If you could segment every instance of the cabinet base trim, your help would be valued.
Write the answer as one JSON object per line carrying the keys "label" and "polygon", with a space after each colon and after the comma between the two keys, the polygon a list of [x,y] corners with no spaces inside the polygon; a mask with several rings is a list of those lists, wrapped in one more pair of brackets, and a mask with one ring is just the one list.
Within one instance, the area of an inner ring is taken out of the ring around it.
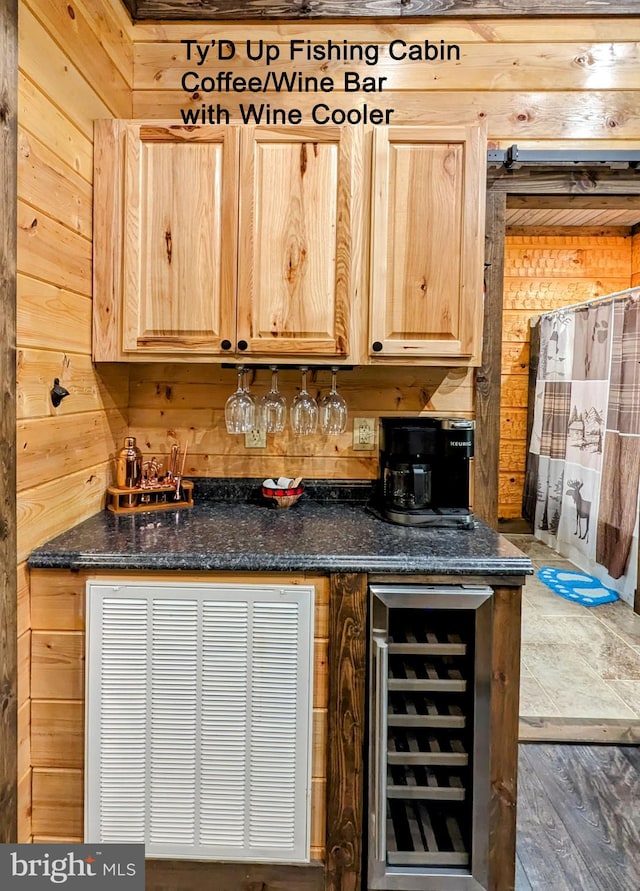
{"label": "cabinet base trim", "polygon": [[316,861],[304,866],[287,866],[271,864],[226,863],[203,861],[162,860],[146,860],[146,891],[165,891],[170,888],[174,891],[206,891],[213,888],[232,888],[236,891],[320,891],[324,888],[324,863]]}

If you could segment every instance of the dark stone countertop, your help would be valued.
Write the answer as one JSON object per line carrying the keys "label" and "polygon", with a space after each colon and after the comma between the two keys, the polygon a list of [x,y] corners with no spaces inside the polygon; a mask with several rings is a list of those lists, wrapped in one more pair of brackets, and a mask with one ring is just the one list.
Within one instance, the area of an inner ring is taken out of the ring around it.
{"label": "dark stone countertop", "polygon": [[[202,501],[190,509],[122,515],[103,511],[34,550],[29,559],[30,567],[96,570],[170,570],[363,572],[416,574],[520,576],[534,571],[530,559],[494,530],[479,521],[474,529],[408,528],[388,523],[369,512],[365,502],[371,488],[370,483],[350,488],[348,502],[335,501],[335,485],[322,498],[312,486],[290,510],[277,510],[258,497],[252,500]],[[231,500],[237,493],[233,488],[225,493]]]}

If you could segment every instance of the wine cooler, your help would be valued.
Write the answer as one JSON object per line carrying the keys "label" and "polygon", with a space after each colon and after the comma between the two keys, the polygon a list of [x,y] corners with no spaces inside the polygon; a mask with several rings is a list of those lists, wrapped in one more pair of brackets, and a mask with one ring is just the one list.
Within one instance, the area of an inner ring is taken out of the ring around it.
{"label": "wine cooler", "polygon": [[490,587],[455,585],[371,585],[370,619],[371,625],[369,687],[368,810],[369,814],[367,888],[394,891],[477,891],[487,888],[489,785],[489,727],[492,618],[492,591]]}

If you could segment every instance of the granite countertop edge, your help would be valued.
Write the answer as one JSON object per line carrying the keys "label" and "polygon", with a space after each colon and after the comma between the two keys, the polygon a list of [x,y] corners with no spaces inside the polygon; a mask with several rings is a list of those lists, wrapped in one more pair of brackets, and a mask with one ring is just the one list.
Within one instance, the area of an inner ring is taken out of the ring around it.
{"label": "granite countertop edge", "polygon": [[432,556],[420,560],[407,557],[349,557],[341,555],[332,559],[331,555],[302,555],[288,560],[286,556],[250,554],[241,555],[211,554],[126,555],[85,553],[73,554],[47,553],[41,550],[29,558],[29,566],[36,569],[105,570],[204,571],[292,572],[297,571],[312,571],[334,574],[349,572],[364,573],[436,574],[450,575],[483,574],[514,576],[532,574],[532,565],[528,559],[507,559],[483,557],[454,560]]}

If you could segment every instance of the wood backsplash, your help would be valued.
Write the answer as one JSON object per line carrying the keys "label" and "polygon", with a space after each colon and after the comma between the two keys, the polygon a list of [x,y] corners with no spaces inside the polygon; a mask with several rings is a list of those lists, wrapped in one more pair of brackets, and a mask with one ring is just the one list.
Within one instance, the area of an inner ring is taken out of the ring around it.
{"label": "wood backsplash", "polygon": [[[130,366],[129,430],[145,454],[166,456],[174,442],[188,442],[187,475],[216,476],[268,476],[288,473],[313,478],[372,478],[377,475],[378,451],[353,451],[352,444],[353,419],[357,417],[377,418],[382,415],[447,415],[473,417],[473,370],[450,368],[360,368],[338,374],[338,388],[348,403],[349,415],[348,432],[339,436],[296,436],[288,429],[281,434],[267,435],[267,449],[246,449],[243,436],[228,435],[224,421],[224,403],[236,386],[236,371],[218,366],[149,364]],[[290,402],[300,387],[300,371],[283,369],[279,375],[279,386]],[[330,376],[329,370],[309,372],[308,388],[315,397],[329,390]],[[251,389],[257,396],[269,389],[270,371],[265,368],[251,372]]]}

